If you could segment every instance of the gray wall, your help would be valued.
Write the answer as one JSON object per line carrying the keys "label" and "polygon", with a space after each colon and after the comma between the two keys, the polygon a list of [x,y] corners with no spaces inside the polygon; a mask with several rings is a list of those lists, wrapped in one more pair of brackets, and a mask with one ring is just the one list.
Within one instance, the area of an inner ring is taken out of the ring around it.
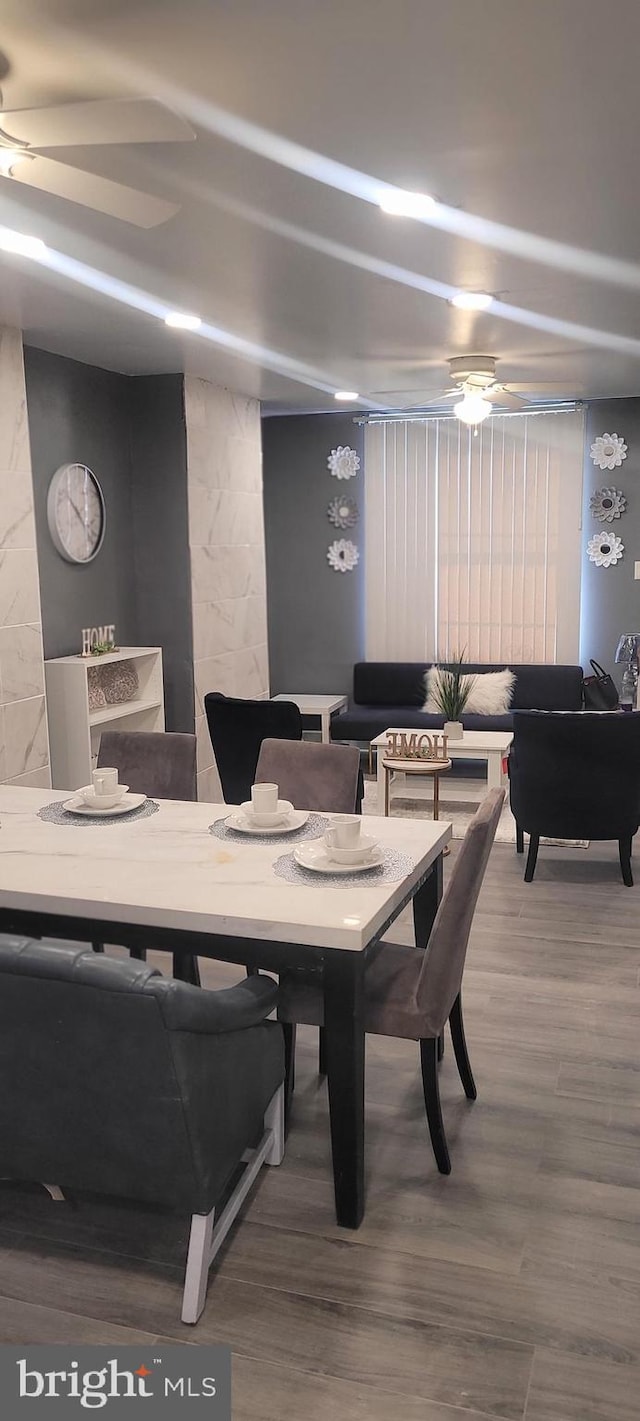
{"label": "gray wall", "polygon": [[177,375],[136,377],[129,380],[131,459],[131,495],[132,501],[137,635],[141,643],[163,647],[166,720],[168,730],[194,731],[193,653],[188,522],[186,434],[183,404],[183,379]]}
{"label": "gray wall", "polygon": [[[25,346],[25,368],[42,606],[44,651],[47,659],[78,651],[82,627],[113,623],[121,645],[159,645],[163,648],[167,729],[193,730],[193,684],[187,508],[186,448],[181,375],[128,377]],[[61,463],[83,461],[96,473],[105,495],[107,518],[104,544],[94,561],[85,566],[68,563],[55,550],[48,529],[46,502],[51,477]]]}
{"label": "gray wall", "polygon": [[[354,662],[364,658],[364,427],[355,425],[350,414],[269,417],[263,420],[263,469],[271,694],[286,692],[350,693]],[[332,448],[340,444],[353,446],[360,455],[361,467],[356,477],[343,482],[330,475],[326,462]],[[330,542],[339,537],[350,538],[360,548],[360,561],[355,571],[342,573],[331,570],[326,555]],[[361,519],[354,528],[341,533],[327,519],[327,506],[339,492],[356,499]]]}
{"label": "gray wall", "polygon": [[[129,452],[128,377],[100,369],[26,346],[24,355],[41,591],[44,651],[46,659],[72,653],[80,648],[82,627],[114,623],[121,644],[135,644],[137,638],[134,587],[133,541]],[[97,475],[105,497],[107,513],[105,540],[96,560],[84,567],[63,560],[52,544],[47,522],[47,495],[51,477],[61,464],[73,461],[85,462]]]}
{"label": "gray wall", "polygon": [[[640,398],[596,401],[589,405],[586,424],[583,506],[583,546],[581,624],[581,664],[588,669],[590,656],[599,661],[620,684],[622,668],[614,666],[614,656],[620,634],[624,631],[640,631],[640,581],[634,580],[634,561],[640,558]],[[609,528],[624,542],[624,557],[615,567],[599,568],[589,560],[585,549],[592,533]],[[595,437],[606,432],[619,434],[628,446],[627,456],[621,466],[612,471],[599,469],[591,460],[589,450]],[[590,496],[596,489],[609,486],[620,489],[627,498],[627,511],[611,524],[602,524],[595,520],[589,510]]]}

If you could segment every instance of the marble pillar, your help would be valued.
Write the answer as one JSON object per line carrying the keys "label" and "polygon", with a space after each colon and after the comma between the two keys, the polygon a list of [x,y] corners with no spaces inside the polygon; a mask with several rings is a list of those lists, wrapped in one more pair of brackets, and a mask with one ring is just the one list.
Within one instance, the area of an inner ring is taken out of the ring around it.
{"label": "marble pillar", "polygon": [[14,329],[0,327],[0,781],[46,788],[51,786],[44,679],[41,619],[30,450],[21,333]]}
{"label": "marble pillar", "polygon": [[201,379],[185,376],[185,401],[196,725],[198,744],[198,797],[204,801],[222,798],[203,706],[203,696],[212,689],[237,697],[263,698],[269,695],[260,410],[258,401],[232,394]]}

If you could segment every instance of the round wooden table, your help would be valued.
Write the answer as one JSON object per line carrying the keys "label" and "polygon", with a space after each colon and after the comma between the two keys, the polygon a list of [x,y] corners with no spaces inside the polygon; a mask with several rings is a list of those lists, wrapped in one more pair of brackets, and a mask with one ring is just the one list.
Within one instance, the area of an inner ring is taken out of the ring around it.
{"label": "round wooden table", "polygon": [[433,780],[433,820],[439,820],[439,787],[440,775],[447,772],[451,769],[452,763],[450,759],[410,759],[384,758],[382,762],[384,773],[385,792],[384,797],[384,812],[387,817],[390,812],[390,783],[391,775],[394,771],[406,774],[430,775]]}

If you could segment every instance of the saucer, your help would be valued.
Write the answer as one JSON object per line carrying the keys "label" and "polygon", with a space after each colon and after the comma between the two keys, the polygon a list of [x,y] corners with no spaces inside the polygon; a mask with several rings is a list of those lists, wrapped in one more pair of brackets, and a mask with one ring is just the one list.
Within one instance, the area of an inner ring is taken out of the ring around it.
{"label": "saucer", "polygon": [[322,840],[311,840],[298,845],[292,850],[295,861],[302,867],[323,874],[336,874],[341,875],[367,872],[380,866],[384,860],[384,850],[378,846],[371,850],[369,856],[366,860],[361,859],[358,863],[343,864],[329,858],[326,848]]}
{"label": "saucer", "polygon": [[75,797],[64,802],[63,807],[67,812],[93,818],[108,818],[128,814],[142,805],[146,802],[147,795],[128,793],[118,803],[107,808],[98,807],[93,805],[88,805],[81,799]]}
{"label": "saucer", "polygon": [[371,854],[378,846],[378,842],[369,835],[361,834],[357,846],[347,847],[329,846],[324,839],[323,843],[327,857],[338,864],[356,867],[362,863],[368,864]]}
{"label": "saucer", "polygon": [[91,808],[98,807],[104,810],[108,809],[120,803],[129,790],[129,786],[125,784],[118,784],[116,791],[102,795],[97,795],[93,785],[88,785],[75,792],[82,799],[84,804]]}
{"label": "saucer", "polygon": [[309,817],[309,811],[303,810],[296,810],[291,807],[286,816],[270,826],[256,825],[254,821],[249,819],[241,809],[233,812],[226,818],[225,823],[228,828],[235,832],[250,835],[271,835],[276,836],[292,832],[301,828],[307,821]]}
{"label": "saucer", "polygon": [[262,831],[281,825],[294,812],[293,805],[287,800],[278,800],[278,809],[273,812],[255,812],[251,801],[243,802],[240,807],[242,813],[247,823]]}

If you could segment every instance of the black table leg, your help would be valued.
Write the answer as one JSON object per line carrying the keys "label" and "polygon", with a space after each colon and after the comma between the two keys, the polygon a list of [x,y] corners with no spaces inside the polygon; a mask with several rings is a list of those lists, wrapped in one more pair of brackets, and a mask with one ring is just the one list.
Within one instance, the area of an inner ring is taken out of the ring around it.
{"label": "black table leg", "polygon": [[336,951],[328,955],[324,970],[325,1044],[337,1222],[344,1227],[358,1228],[364,1215],[364,1083],[365,1041],[362,1012],[363,994],[363,953]]}
{"label": "black table leg", "polygon": [[430,874],[413,898],[413,908],[415,943],[416,947],[426,948],[435,918],[442,897],[443,885],[443,854],[439,854],[433,864]]}

